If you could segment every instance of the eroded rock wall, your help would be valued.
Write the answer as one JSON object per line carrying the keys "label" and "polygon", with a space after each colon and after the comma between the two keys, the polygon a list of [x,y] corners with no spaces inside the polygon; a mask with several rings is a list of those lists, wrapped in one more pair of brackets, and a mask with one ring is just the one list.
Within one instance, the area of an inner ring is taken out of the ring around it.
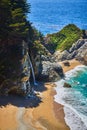
{"label": "eroded rock wall", "polygon": [[30,76],[30,64],[28,59],[29,57],[27,45],[26,43],[22,41],[18,41],[17,43],[13,44],[11,44],[0,46],[0,95],[7,95],[12,93],[13,94],[17,94],[25,96],[26,95],[31,93],[31,88],[29,80]]}

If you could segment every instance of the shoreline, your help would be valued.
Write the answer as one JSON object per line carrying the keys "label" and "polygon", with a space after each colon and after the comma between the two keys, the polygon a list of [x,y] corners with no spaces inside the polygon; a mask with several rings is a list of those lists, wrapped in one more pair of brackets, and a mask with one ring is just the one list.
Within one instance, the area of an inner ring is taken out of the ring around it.
{"label": "shoreline", "polygon": [[[12,105],[12,104],[1,107],[0,108],[0,128],[3,130],[9,129],[14,130],[16,130],[18,127],[18,130],[21,130],[21,125],[23,122],[23,130],[56,130],[68,130],[70,129],[67,125],[64,118],[65,118],[64,107],[64,106],[60,104],[55,102],[54,99],[54,95],[56,95],[56,92],[54,88],[54,83],[45,83],[45,90],[41,92],[39,96],[42,98],[40,103],[35,107],[27,108],[23,106],[24,107],[19,107],[15,105]],[[61,64],[63,68],[64,72],[66,72],[70,70],[79,65],[81,65],[82,64],[75,60],[68,61],[70,62],[70,66],[69,67],[63,66],[62,62]],[[38,89],[41,87],[40,85]],[[28,100],[27,98],[26,100]],[[2,112],[3,110],[3,114]],[[6,119],[5,117],[6,115]],[[5,122],[5,126],[4,124]]]}
{"label": "shoreline", "polygon": [[[55,101],[61,104],[62,105],[64,105],[63,109],[65,114],[65,120],[66,124],[70,127],[70,130],[74,130],[72,129],[79,130],[77,129],[81,130],[84,129],[82,130],[87,130],[87,125],[86,124],[87,118],[83,115],[81,114],[75,109],[70,105],[67,104],[67,102],[65,102],[61,99],[66,97],[64,96],[63,98],[62,94],[64,95],[65,92],[65,95],[67,94],[63,87],[59,87],[62,86],[63,86],[63,82],[64,82],[62,79],[61,82],[60,80],[58,84],[61,85],[55,89],[57,93],[55,96]],[[77,68],[77,70],[81,67],[86,67],[84,65],[80,63],[79,65],[78,61],[73,60],[76,62],[72,64],[76,65],[75,66],[71,66],[69,67],[69,71],[66,71],[66,67],[67,68],[66,66],[64,71],[67,72],[64,74],[67,74],[67,77],[69,72],[69,74],[74,71],[74,73]],[[73,61],[70,61],[70,63],[71,65]],[[61,64],[63,64],[62,62]],[[59,95],[58,93],[59,91]],[[71,68],[73,69],[70,69]],[[68,93],[68,90],[67,91]]]}

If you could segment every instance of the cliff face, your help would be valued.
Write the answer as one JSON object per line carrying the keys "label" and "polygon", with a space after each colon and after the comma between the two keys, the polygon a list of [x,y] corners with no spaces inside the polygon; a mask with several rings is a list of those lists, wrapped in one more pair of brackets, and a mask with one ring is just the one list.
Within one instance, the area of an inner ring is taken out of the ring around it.
{"label": "cliff face", "polygon": [[29,83],[30,73],[30,64],[28,58],[29,60],[28,49],[26,45],[27,44],[21,41],[16,42],[18,43],[5,45],[4,45],[0,47],[0,62],[1,60],[0,65],[0,95],[8,95],[10,93],[14,93],[22,95],[26,95],[30,93],[31,92],[30,81]]}
{"label": "cliff face", "polygon": [[76,55],[76,59],[83,63],[83,64],[87,65],[87,41],[86,41],[83,46],[80,47],[78,51],[78,54]]}
{"label": "cliff face", "polygon": [[62,52],[59,51],[55,52],[54,56],[57,61],[71,60],[71,59],[75,58],[84,64],[87,65],[87,39],[79,39],[76,43],[75,42],[69,50],[65,50]]}
{"label": "cliff face", "polygon": [[63,77],[64,77],[63,71],[61,67],[58,63],[56,63],[54,59],[51,58],[51,54],[45,51],[48,54],[42,55],[41,54],[36,52],[34,55],[33,50],[32,48],[30,53],[29,50],[29,48],[26,42],[19,40],[18,42],[18,40],[14,42],[11,41],[7,43],[9,44],[3,44],[0,48],[0,95],[16,94],[24,96],[32,94],[32,88],[30,84],[32,81],[35,83],[35,77],[34,77],[35,75],[37,79],[43,82],[44,80],[45,82],[52,81],[50,82],[56,81]]}

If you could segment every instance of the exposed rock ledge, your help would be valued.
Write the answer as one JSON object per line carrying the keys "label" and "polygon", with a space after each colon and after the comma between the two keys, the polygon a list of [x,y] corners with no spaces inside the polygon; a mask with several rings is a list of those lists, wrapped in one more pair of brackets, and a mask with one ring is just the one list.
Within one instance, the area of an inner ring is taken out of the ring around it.
{"label": "exposed rock ledge", "polygon": [[66,50],[62,52],[58,51],[54,53],[53,57],[55,57],[56,61],[61,61],[74,59],[75,58],[84,64],[87,65],[87,39],[79,39],[76,43],[75,42],[69,50]]}

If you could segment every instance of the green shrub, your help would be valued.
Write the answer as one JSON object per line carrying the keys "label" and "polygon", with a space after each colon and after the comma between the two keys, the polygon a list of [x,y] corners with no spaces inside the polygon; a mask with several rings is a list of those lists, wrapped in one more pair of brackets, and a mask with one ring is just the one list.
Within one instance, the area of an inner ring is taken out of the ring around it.
{"label": "green shrub", "polygon": [[81,36],[82,38],[82,30],[80,30],[77,26],[73,24],[68,24],[70,25],[65,26],[61,31],[53,34],[48,34],[47,37],[48,40],[47,41],[48,46],[52,45],[53,43],[54,49],[53,47],[54,51],[58,50],[62,50],[62,51],[66,49],[67,50],[71,47],[73,43],[77,41]]}

